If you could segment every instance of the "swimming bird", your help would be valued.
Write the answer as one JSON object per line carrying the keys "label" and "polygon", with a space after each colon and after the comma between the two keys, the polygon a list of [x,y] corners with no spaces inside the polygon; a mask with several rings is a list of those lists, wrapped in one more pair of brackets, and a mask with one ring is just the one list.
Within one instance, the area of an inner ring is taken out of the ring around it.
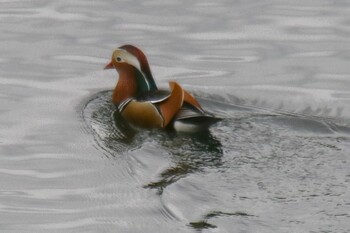
{"label": "swimming bird", "polygon": [[133,126],[141,128],[171,128],[177,131],[188,132],[196,132],[206,130],[213,124],[221,120],[221,118],[216,117],[212,114],[205,111],[194,97],[180,86],[177,82],[173,81],[169,82],[169,90],[160,90],[157,86],[151,72],[148,61],[144,53],[138,48],[132,45],[123,45],[115,50],[112,55],[111,61],[105,66],[105,69],[116,69],[119,75],[118,81],[112,95],[112,101],[117,107],[118,111],[125,120]]}

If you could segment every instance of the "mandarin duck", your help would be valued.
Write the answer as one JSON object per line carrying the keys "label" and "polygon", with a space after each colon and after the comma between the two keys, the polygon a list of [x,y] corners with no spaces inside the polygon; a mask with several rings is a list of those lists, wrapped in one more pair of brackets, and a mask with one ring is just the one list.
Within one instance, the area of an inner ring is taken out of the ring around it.
{"label": "mandarin duck", "polygon": [[131,125],[141,128],[171,128],[177,131],[192,132],[207,130],[209,126],[221,120],[221,119],[203,110],[203,109],[197,100],[177,83],[173,81],[169,82],[170,90],[159,90],[154,80],[145,54],[139,49],[132,45],[123,45],[115,50],[112,55],[111,61],[105,67],[105,69],[115,69],[119,74],[119,79],[113,92],[112,99],[122,117]]}

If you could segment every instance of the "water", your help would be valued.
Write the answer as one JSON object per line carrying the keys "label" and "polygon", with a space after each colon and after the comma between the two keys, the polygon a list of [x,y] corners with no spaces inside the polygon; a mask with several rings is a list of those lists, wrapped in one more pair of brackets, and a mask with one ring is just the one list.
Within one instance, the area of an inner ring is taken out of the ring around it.
{"label": "water", "polygon": [[[296,232],[348,232],[350,228],[350,173],[348,168],[350,147],[350,121],[349,40],[350,4],[346,1],[191,1],[135,1],[12,1],[0,0],[0,19],[0,226],[1,232]],[[113,106],[108,98],[117,78],[115,71],[102,71],[114,48],[126,43],[135,44],[142,48],[148,56],[154,76],[161,86],[174,79],[196,95],[205,108],[225,118],[204,135],[175,134],[158,130],[131,132],[124,129],[121,121],[114,121]]]}

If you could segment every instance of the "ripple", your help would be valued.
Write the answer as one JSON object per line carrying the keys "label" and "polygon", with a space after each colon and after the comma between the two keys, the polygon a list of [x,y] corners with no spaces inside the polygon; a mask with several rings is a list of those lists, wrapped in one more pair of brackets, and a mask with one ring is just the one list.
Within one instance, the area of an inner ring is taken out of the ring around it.
{"label": "ripple", "polygon": [[78,171],[64,172],[42,172],[31,170],[20,170],[8,169],[0,168],[0,173],[2,173],[4,175],[9,175],[22,176],[35,178],[46,179],[51,179],[69,176],[73,175],[84,174],[88,172],[88,170],[84,171],[82,170]]}
{"label": "ripple", "polygon": [[299,57],[303,58],[304,57],[325,57],[334,56],[336,54],[335,51],[310,51],[312,52],[295,53],[290,55],[290,57],[294,57],[298,58]]}
{"label": "ripple", "polygon": [[82,218],[77,220],[69,221],[65,221],[54,223],[40,224],[40,228],[45,229],[66,229],[64,230],[72,229],[80,227],[84,227],[93,225],[98,223],[99,221],[94,217],[91,217],[87,218]]}
{"label": "ripple", "polygon": [[279,30],[275,30],[270,28],[264,29],[260,27],[250,26],[252,27],[247,27],[245,32],[212,32],[192,33],[185,36],[185,38],[198,40],[211,41],[234,40],[259,40],[282,41],[312,41],[317,42],[328,41],[334,39],[335,37],[327,31],[322,31],[321,34],[312,34],[314,33],[309,34],[310,30],[302,33],[307,33],[307,36],[301,38],[299,34],[286,33]]}
{"label": "ripple", "polygon": [[[120,157],[120,154],[142,150],[140,151],[150,150],[150,153],[165,153],[171,156],[171,163],[168,168],[163,169],[158,175],[160,177],[144,185],[145,188],[153,189],[157,190],[158,195],[162,196],[164,191],[170,186],[172,186],[185,178],[194,174],[197,174],[209,169],[219,169],[225,166],[222,160],[225,153],[231,153],[232,148],[228,151],[224,149],[228,144],[237,139],[238,135],[234,132],[240,129],[242,122],[248,121],[260,128],[248,133],[256,134],[254,137],[265,137],[266,132],[264,128],[267,127],[274,133],[281,134],[274,131],[284,132],[288,132],[289,137],[295,137],[292,135],[302,135],[305,137],[317,135],[322,136],[336,137],[340,135],[349,136],[350,130],[349,128],[334,124],[321,118],[316,118],[294,114],[265,110],[246,105],[246,106],[225,103],[225,100],[217,99],[215,102],[216,96],[202,96],[199,99],[205,108],[221,112],[226,115],[226,119],[215,127],[212,128],[211,133],[200,135],[186,135],[170,133],[158,130],[144,131],[139,132],[133,131],[131,135],[128,129],[118,123],[120,119],[116,119],[113,115],[114,107],[110,102],[110,92],[101,92],[94,97],[86,106],[84,110],[84,115],[86,122],[91,129],[94,136],[96,144],[99,148],[107,153],[106,157]],[[259,157],[253,156],[246,163],[259,163]],[[293,141],[289,146],[294,147]],[[245,138],[242,134],[238,137]],[[265,152],[258,152],[264,154],[269,154]],[[226,139],[227,135],[230,139]],[[262,150],[257,148],[257,151]]]}
{"label": "ripple", "polygon": [[73,61],[89,63],[98,64],[108,63],[106,62],[109,60],[96,57],[87,56],[73,55],[61,55],[57,56],[53,56],[48,58],[51,59],[60,60],[69,61]]}
{"label": "ripple", "polygon": [[43,8],[29,9],[13,9],[9,11],[10,10],[0,10],[0,18],[5,18],[9,17],[14,18],[14,17],[25,18],[39,18],[52,19],[64,21],[77,20],[89,20],[88,18],[83,15],[78,14],[74,13],[63,13],[49,7],[41,7]]}
{"label": "ripple", "polygon": [[121,24],[123,25],[119,25],[115,26],[116,29],[127,30],[138,30],[147,31],[160,32],[179,31],[184,29],[184,27],[178,26],[169,26],[156,25],[142,24]]}
{"label": "ripple", "polygon": [[190,60],[197,61],[215,62],[220,63],[224,62],[235,63],[256,62],[256,61],[260,60],[260,58],[256,56],[216,56],[212,55],[210,56],[196,56],[186,57]]}

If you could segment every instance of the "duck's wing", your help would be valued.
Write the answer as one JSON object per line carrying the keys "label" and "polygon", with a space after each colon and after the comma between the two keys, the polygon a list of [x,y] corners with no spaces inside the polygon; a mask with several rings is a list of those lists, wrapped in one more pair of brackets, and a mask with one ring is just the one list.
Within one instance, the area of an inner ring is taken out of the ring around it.
{"label": "duck's wing", "polygon": [[155,90],[155,91],[144,93],[140,94],[142,95],[137,96],[136,100],[139,101],[146,101],[150,102],[154,104],[154,103],[158,103],[163,101],[170,97],[171,93],[171,91],[167,90]]}
{"label": "duck's wing", "polygon": [[192,106],[201,112],[204,113],[204,111],[198,101],[190,94],[185,90],[184,91],[184,102],[190,105],[191,106]]}
{"label": "duck's wing", "polygon": [[159,103],[165,100],[170,97],[171,93],[169,90],[157,90],[147,93],[143,93],[140,95],[136,97],[132,98],[128,98],[124,100],[118,105],[117,106],[119,112],[122,112],[127,105],[132,101],[140,102],[141,103],[148,102],[154,104]]}
{"label": "duck's wing", "polygon": [[[137,96],[136,100],[139,101],[148,101],[154,103],[158,103],[163,101],[170,97],[170,94],[171,96],[173,90],[164,90],[158,89],[151,92],[143,93],[138,96]],[[196,108],[201,111],[204,111],[199,103],[194,97],[181,87],[180,88],[182,89],[184,97],[183,96],[183,101],[189,104],[194,106]],[[170,88],[174,85],[180,86],[175,82],[169,82]]]}
{"label": "duck's wing", "polygon": [[170,91],[162,90],[158,90],[137,96],[138,97],[124,100],[118,107],[119,112],[121,112],[132,102],[135,108],[139,110],[144,108],[151,109],[155,116],[156,114],[157,110],[163,120],[162,128],[164,128],[170,125],[171,122],[175,129],[179,125],[192,127],[200,129],[207,129],[212,124],[222,119],[216,117],[211,114],[204,111],[196,99],[186,91],[176,82],[169,82]]}
{"label": "duck's wing", "polygon": [[221,118],[217,117],[210,113],[198,109],[194,106],[187,103],[183,103],[185,104],[183,105],[175,116],[173,126],[176,131],[189,132],[197,132],[207,130],[212,124],[217,123],[217,122],[222,120]]}
{"label": "duck's wing", "polygon": [[183,104],[184,98],[184,92],[180,85],[175,82],[169,82],[170,91],[158,90],[140,95],[135,98],[128,99],[119,104],[118,108],[121,113],[125,107],[129,105],[129,103],[133,103],[134,105],[140,109],[146,105],[148,109],[152,107],[153,111],[157,110],[161,116],[163,120],[163,128],[165,128],[172,120]]}
{"label": "duck's wing", "polygon": [[169,82],[169,84],[171,92],[170,96],[164,100],[158,103],[158,107],[161,114],[164,120],[163,127],[166,127],[173,119],[176,114],[182,106],[183,105],[184,97],[184,92],[181,86],[175,82]]}

